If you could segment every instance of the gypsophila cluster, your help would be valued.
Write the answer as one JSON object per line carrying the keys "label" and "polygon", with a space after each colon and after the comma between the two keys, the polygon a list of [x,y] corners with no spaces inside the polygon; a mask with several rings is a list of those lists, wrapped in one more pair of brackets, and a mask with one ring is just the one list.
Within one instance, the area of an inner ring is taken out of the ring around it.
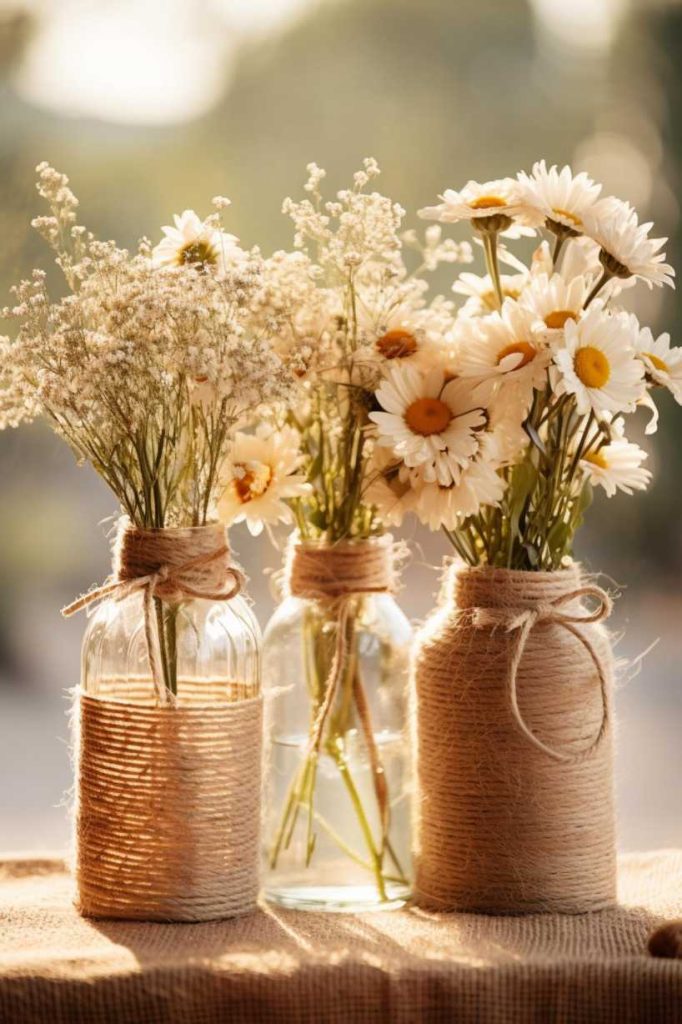
{"label": "gypsophila cluster", "polygon": [[[50,214],[33,222],[54,250],[71,291],[55,301],[48,294],[45,274],[38,270],[14,289],[14,304],[2,312],[19,326],[12,338],[3,338],[0,345],[0,427],[14,426],[43,414],[69,443],[80,460],[90,462],[115,493],[132,522],[140,526],[199,525],[214,517],[223,482],[222,474],[236,427],[263,409],[285,401],[294,380],[271,345],[269,333],[275,322],[262,316],[263,261],[257,251],[242,250],[234,237],[223,232],[218,211],[202,221],[191,211],[184,211],[154,250],[145,239],[134,255],[110,242],[100,242],[76,223],[77,202],[64,176],[42,163],[38,168],[38,192],[49,204]],[[215,205],[224,209],[228,201],[220,198]]]}
{"label": "gypsophila cluster", "polygon": [[326,172],[310,163],[303,201],[284,200],[283,209],[294,225],[294,252],[276,252],[265,264],[264,312],[278,319],[277,349],[303,385],[286,419],[299,438],[300,468],[307,478],[308,490],[290,501],[302,536],[332,540],[367,536],[382,529],[382,520],[369,494],[376,471],[373,461],[375,433],[368,415],[376,403],[375,390],[392,366],[446,365],[450,356],[454,303],[442,297],[430,298],[423,274],[444,263],[471,261],[471,246],[442,239],[439,226],[428,227],[423,243],[414,231],[403,233],[404,209],[379,192],[368,190],[380,172],[375,160],[367,158],[353,179],[353,186],[327,201],[320,190]]}

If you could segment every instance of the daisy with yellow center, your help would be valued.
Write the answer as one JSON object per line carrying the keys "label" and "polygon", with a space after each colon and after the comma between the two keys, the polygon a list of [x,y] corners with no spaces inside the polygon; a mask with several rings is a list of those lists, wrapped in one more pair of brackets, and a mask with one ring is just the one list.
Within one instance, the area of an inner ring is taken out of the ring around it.
{"label": "daisy with yellow center", "polygon": [[568,281],[560,274],[538,274],[533,276],[530,283],[521,296],[519,302],[535,316],[534,328],[538,331],[548,334],[550,340],[558,332],[564,329],[567,319],[578,320],[582,313],[584,304],[589,292],[589,283],[584,277],[580,276]]}
{"label": "daisy with yellow center", "polygon": [[402,523],[405,515],[414,510],[415,491],[412,482],[417,471],[408,469],[402,461],[397,461],[388,449],[375,446],[367,471],[368,484],[363,494],[363,500],[376,508],[381,518],[382,523],[388,526],[399,527]]}
{"label": "daisy with yellow center", "polygon": [[534,163],[530,176],[522,171],[518,175],[519,194],[522,202],[534,210],[543,218],[548,229],[561,238],[573,237],[582,233],[586,214],[594,205],[601,191],[601,185],[594,183],[584,171],[574,175],[570,167],[565,165],[560,171],[555,164],[548,169],[545,160]]}
{"label": "daisy with yellow center", "polygon": [[429,306],[421,307],[421,293],[412,295],[410,300],[398,302],[386,311],[371,308],[374,293],[360,297],[357,303],[357,323],[361,343],[353,355],[352,381],[374,389],[380,375],[393,365],[409,365],[425,371],[436,366],[443,367],[449,361],[451,345],[449,335],[452,324],[452,304],[442,299],[435,300]]}
{"label": "daisy with yellow center", "polygon": [[649,327],[639,328],[636,340],[636,351],[644,365],[647,378],[655,384],[668,389],[678,403],[682,405],[682,347],[671,347],[669,333],[663,333],[656,340]]}
{"label": "daisy with yellow center", "polygon": [[623,422],[619,419],[611,424],[612,439],[609,443],[587,451],[580,460],[580,465],[592,483],[601,486],[610,498],[619,490],[631,495],[636,490],[645,490],[649,483],[653,474],[641,465],[648,457],[647,453],[637,445],[626,440],[623,430]]}
{"label": "daisy with yellow center", "polygon": [[642,362],[635,357],[634,334],[630,318],[625,314],[609,315],[597,307],[591,307],[579,321],[569,320],[565,323],[563,344],[554,351],[554,362],[559,372],[556,388],[558,394],[567,393],[575,396],[577,410],[581,415],[592,411],[599,416],[605,413],[632,411],[645,392],[645,383]]}
{"label": "daisy with yellow center", "polygon": [[460,379],[448,381],[443,370],[438,369],[423,373],[409,366],[395,366],[377,389],[376,397],[383,411],[370,413],[370,418],[378,428],[377,444],[391,451],[396,460],[403,461],[408,468],[420,467],[427,482],[436,481],[446,486],[457,479],[461,470],[480,448],[478,433],[486,423],[485,407],[491,390]]}
{"label": "daisy with yellow center", "polygon": [[252,535],[257,536],[262,532],[264,524],[292,521],[292,513],[285,500],[306,495],[311,490],[303,475],[296,473],[300,461],[297,432],[287,428],[275,432],[266,427],[262,427],[254,435],[236,433],[229,463],[222,471],[224,490],[218,504],[218,513],[221,521],[227,525],[245,521]]}
{"label": "daisy with yellow center", "polygon": [[220,274],[224,271],[228,262],[239,253],[237,238],[220,230],[208,222],[202,221],[194,211],[186,209],[182,214],[174,216],[174,226],[164,226],[162,230],[165,236],[152,252],[152,258],[158,266],[177,266],[190,265],[202,269],[213,269]]}
{"label": "daisy with yellow center", "polygon": [[420,217],[446,223],[451,223],[466,220],[471,221],[473,226],[484,231],[492,230],[510,237],[518,237],[523,234],[533,234],[531,228],[541,222],[541,218],[534,216],[522,201],[518,184],[513,178],[507,178],[481,183],[470,181],[459,191],[448,189],[440,196],[441,204],[418,211]]}
{"label": "daisy with yellow center", "polygon": [[633,277],[644,281],[650,287],[668,285],[674,287],[675,270],[665,262],[665,253],[661,251],[667,240],[663,238],[653,239],[648,236],[653,223],[639,224],[636,212],[629,204],[613,197],[608,197],[598,202],[586,215],[585,232],[600,248],[600,260],[604,270],[603,283],[612,278],[627,279]]}
{"label": "daisy with yellow center", "polygon": [[456,348],[456,366],[462,376],[514,381],[530,391],[534,386],[539,388],[545,385],[550,353],[545,341],[534,329],[534,316],[528,309],[511,300],[506,300],[501,311],[487,316],[458,321],[455,334]]}

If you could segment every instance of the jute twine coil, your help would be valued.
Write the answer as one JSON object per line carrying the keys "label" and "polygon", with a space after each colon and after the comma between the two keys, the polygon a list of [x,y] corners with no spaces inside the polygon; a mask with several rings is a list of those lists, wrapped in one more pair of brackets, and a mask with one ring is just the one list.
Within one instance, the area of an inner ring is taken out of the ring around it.
{"label": "jute twine coil", "polygon": [[164,685],[160,644],[153,608],[154,597],[173,604],[192,599],[227,601],[235,597],[243,587],[245,578],[241,570],[232,563],[224,526],[216,523],[191,528],[143,529],[133,526],[125,519],[121,518],[114,547],[114,572],[105,584],[86,593],[63,609],[62,614],[68,617],[91,605],[108,597],[120,600],[136,592],[142,592],[144,601],[145,632],[152,676],[159,703],[165,705],[173,703],[173,697]]}
{"label": "jute twine coil", "polygon": [[[349,636],[348,625],[354,597],[364,594],[393,592],[396,588],[396,547],[390,534],[365,540],[338,542],[334,544],[294,542],[289,546],[285,567],[285,587],[290,595],[324,603],[336,620],[335,627],[336,642],[332,661],[324,689],[324,695],[311,730],[308,753],[319,754],[325,727],[340,686],[349,652]],[[354,679],[356,705],[375,778],[384,783],[383,770],[373,731],[368,704],[360,680]],[[388,815],[388,803],[383,800],[382,815]]]}
{"label": "jute twine coil", "polygon": [[141,677],[101,680],[97,697],[78,691],[76,698],[76,743],[78,774],[76,818],[76,857],[77,907],[86,916],[168,921],[201,921],[244,914],[254,908],[258,893],[262,726],[262,699],[258,690],[238,681],[178,679],[178,696],[169,694],[163,680],[159,642],[152,602],[155,597],[174,604],[197,598],[215,601],[229,600],[240,591],[244,575],[231,564],[224,528],[216,524],[192,529],[140,530],[123,522],[116,540],[113,577],[63,610],[68,615],[109,596],[117,600],[141,591],[144,598],[145,629],[155,696],[149,699],[149,682]]}
{"label": "jute twine coil", "polygon": [[259,855],[262,707],[261,696],[233,702],[183,703],[182,696],[175,707],[146,706],[125,701],[125,683],[118,684],[118,700],[107,700],[78,693],[76,847],[77,908],[86,916],[161,921],[203,921],[245,914],[255,908],[259,886]]}
{"label": "jute twine coil", "polygon": [[414,675],[418,764],[415,900],[424,908],[501,913],[546,911],[577,912],[609,907],[616,899],[611,723],[612,656],[608,636],[599,622],[611,612],[611,600],[602,589],[584,581],[578,565],[551,574],[452,566],[444,601],[418,635]]}

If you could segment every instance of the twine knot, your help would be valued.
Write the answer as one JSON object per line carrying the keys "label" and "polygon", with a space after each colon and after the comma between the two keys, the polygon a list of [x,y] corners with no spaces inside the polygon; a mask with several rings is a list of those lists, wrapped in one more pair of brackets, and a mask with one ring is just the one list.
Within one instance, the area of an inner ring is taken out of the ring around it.
{"label": "twine knot", "polygon": [[[586,757],[596,749],[605,735],[609,719],[607,670],[589,637],[579,627],[601,621],[610,615],[613,607],[611,598],[603,589],[595,585],[584,585],[561,595],[550,601],[542,601],[521,608],[512,606],[477,607],[473,610],[472,625],[476,628],[502,628],[516,635],[511,645],[507,681],[507,691],[511,713],[517,727],[535,747],[557,761],[566,762]],[[545,624],[557,624],[569,631],[584,647],[591,657],[599,678],[602,702],[602,717],[598,733],[590,744],[576,755],[570,755],[546,745],[528,726],[519,708],[517,686],[518,669],[531,631],[537,626]],[[596,605],[592,611],[581,606],[574,610],[564,607],[584,597],[594,598]]]}
{"label": "twine knot", "polygon": [[194,599],[214,601],[229,601],[238,595],[245,583],[245,577],[241,569],[231,563],[225,528],[221,524],[213,523],[198,527],[167,529],[141,529],[122,519],[119,524],[114,550],[114,571],[104,584],[89,591],[62,609],[62,615],[68,617],[108,597],[118,601],[138,592],[143,593],[145,630],[152,677],[159,702],[164,705],[173,703],[173,698],[164,685],[160,641],[153,611],[154,598],[173,603]]}

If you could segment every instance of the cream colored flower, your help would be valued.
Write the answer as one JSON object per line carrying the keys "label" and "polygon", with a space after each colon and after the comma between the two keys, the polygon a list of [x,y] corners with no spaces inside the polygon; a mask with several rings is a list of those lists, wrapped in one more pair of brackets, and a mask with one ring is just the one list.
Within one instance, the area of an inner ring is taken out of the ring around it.
{"label": "cream colored flower", "polygon": [[534,316],[530,311],[518,303],[508,300],[503,305],[501,312],[474,319],[458,321],[455,337],[456,343],[456,367],[462,376],[494,379],[503,377],[507,381],[514,381],[528,388],[541,387],[545,384],[550,355],[546,343],[534,330]]}
{"label": "cream colored flower", "polygon": [[297,433],[289,428],[270,432],[268,427],[260,427],[256,434],[236,433],[232,448],[229,463],[222,475],[225,490],[218,503],[218,513],[221,520],[227,524],[245,521],[251,534],[255,536],[261,534],[264,524],[293,521],[291,511],[285,501],[289,499],[303,496],[311,490],[303,475],[297,473],[300,461]]}
{"label": "cream colored flower", "polygon": [[484,460],[477,460],[470,463],[461,474],[457,482],[445,486],[432,482],[416,483],[415,488],[414,507],[416,515],[422,523],[434,531],[443,528],[452,531],[458,528],[467,517],[477,514],[483,505],[497,505],[503,496],[506,483],[491,464]]}
{"label": "cream colored flower", "polygon": [[402,461],[397,461],[389,450],[376,446],[367,469],[368,485],[362,498],[365,502],[376,507],[383,525],[400,527],[406,514],[414,510],[415,492],[412,484],[416,470],[410,470]]}
{"label": "cream colored flower", "polygon": [[152,258],[157,265],[194,265],[198,267],[215,267],[218,272],[223,272],[230,259],[240,252],[237,245],[238,239],[201,220],[193,210],[185,210],[182,214],[174,216],[174,226],[164,226],[162,230],[165,236],[152,251]]}
{"label": "cream colored flower", "polygon": [[594,183],[584,171],[574,175],[569,166],[565,166],[559,171],[555,164],[548,169],[544,160],[534,163],[530,176],[524,172],[518,173],[519,195],[520,201],[538,212],[545,221],[546,226],[556,234],[567,237],[582,233],[586,214],[594,205],[601,191],[601,185]]}
{"label": "cream colored flower", "polygon": [[622,419],[618,419],[611,424],[612,440],[608,443],[590,450],[583,455],[579,463],[587,474],[592,483],[603,487],[608,497],[612,497],[619,490],[631,495],[634,490],[645,490],[649,483],[653,474],[641,465],[648,457],[647,453],[637,445],[628,441],[624,436]]}
{"label": "cream colored flower", "polygon": [[636,338],[635,345],[637,354],[644,364],[647,378],[655,384],[668,389],[678,403],[682,405],[682,347],[671,347],[670,342],[670,335],[664,332],[655,340],[649,327],[639,328]]}
{"label": "cream colored flower", "polygon": [[399,302],[384,312],[367,311],[361,302],[358,306],[358,324],[365,343],[354,354],[354,363],[363,369],[372,366],[383,373],[393,365],[409,365],[425,370],[444,365],[451,357],[449,333],[452,325],[451,303],[435,302],[429,307],[416,308],[409,302]]}
{"label": "cream colored flower", "polygon": [[532,216],[522,199],[518,183],[512,177],[480,183],[471,180],[459,191],[448,189],[439,198],[443,201],[435,206],[425,208],[419,211],[419,217],[447,223],[452,223],[467,220],[480,230],[494,230],[511,237],[534,233],[529,228],[541,222],[541,218]]}
{"label": "cream colored flower", "polygon": [[[472,273],[461,273],[452,286],[452,291],[458,294],[466,296],[467,300],[458,310],[457,317],[473,317],[488,314],[498,309],[498,301],[490,275],[479,276]],[[503,298],[518,299],[528,280],[528,273],[512,275],[501,275],[500,280]]]}
{"label": "cream colored flower", "polygon": [[592,410],[599,416],[606,412],[616,413],[631,411],[643,396],[645,388],[643,365],[636,357],[634,347],[634,332],[630,318],[625,314],[609,315],[597,307],[591,307],[579,322],[569,320],[565,323],[563,345],[554,351],[554,362],[560,372],[555,391],[575,395],[578,413],[585,414]]}
{"label": "cream colored flower", "polygon": [[479,447],[477,432],[486,424],[485,407],[490,390],[465,380],[448,380],[441,369],[422,374],[410,366],[393,368],[377,390],[376,397],[383,411],[370,413],[370,418],[378,427],[378,444],[391,450],[396,458],[405,462],[408,468],[421,467],[425,480],[448,484],[457,479],[460,471],[476,453]]}
{"label": "cream colored flower", "polygon": [[585,233],[595,241],[601,249],[600,258],[603,266],[612,276],[624,279],[634,277],[645,281],[649,287],[667,285],[674,287],[675,270],[665,260],[665,253],[660,251],[668,239],[664,238],[653,239],[649,237],[649,231],[653,227],[652,223],[639,224],[636,212],[628,203],[610,197],[599,201],[585,216]]}
{"label": "cream colored flower", "polygon": [[547,333],[549,338],[555,337],[557,332],[563,330],[567,320],[571,319],[577,321],[582,314],[585,301],[589,293],[589,283],[582,275],[567,281],[562,274],[547,275],[543,273],[533,276],[528,286],[523,292],[519,301],[522,306],[530,311],[535,320],[534,325],[535,329]]}

